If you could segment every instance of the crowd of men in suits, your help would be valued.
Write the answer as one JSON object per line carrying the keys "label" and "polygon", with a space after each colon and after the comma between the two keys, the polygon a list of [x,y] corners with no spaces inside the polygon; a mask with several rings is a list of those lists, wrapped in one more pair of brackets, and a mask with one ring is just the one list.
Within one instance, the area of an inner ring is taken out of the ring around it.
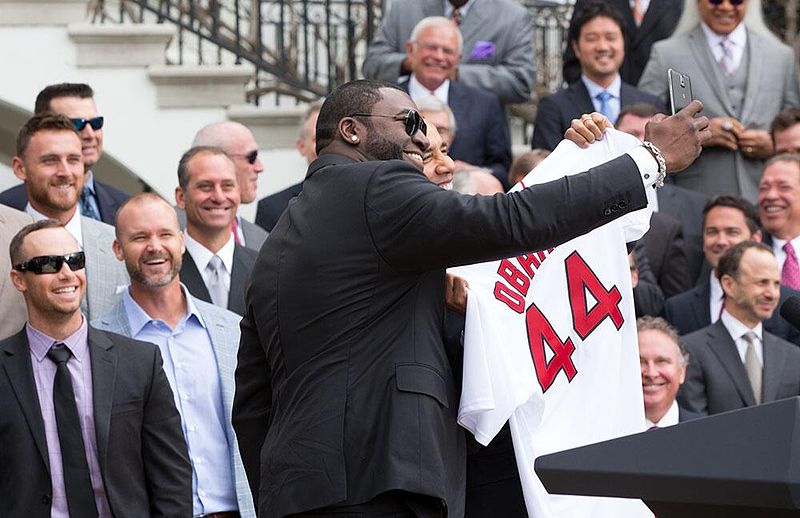
{"label": "crowd of men in suits", "polygon": [[[256,516],[256,505],[267,502],[269,517],[326,507],[343,512],[405,509],[418,516],[443,514],[524,516],[525,510],[507,428],[490,446],[466,457],[464,473],[443,472],[429,463],[446,450],[459,460],[464,439],[452,440],[456,421],[430,407],[436,425],[424,432],[445,437],[420,465],[429,470],[436,498],[415,498],[425,490],[403,479],[413,464],[398,453],[431,422],[410,420],[408,412],[382,416],[373,403],[381,389],[366,369],[395,354],[392,373],[402,394],[428,394],[418,404],[453,402],[454,374],[446,356],[411,361],[405,349],[411,327],[374,328],[359,347],[375,361],[355,364],[339,349],[321,377],[314,362],[323,343],[337,344],[358,330],[358,315],[339,315],[337,309],[353,303],[360,313],[412,311],[420,321],[443,315],[444,286],[438,286],[442,264],[485,257],[487,250],[449,248],[438,261],[408,255],[404,223],[421,209],[379,182],[365,187],[349,174],[364,157],[390,156],[392,151],[367,132],[399,123],[378,110],[415,103],[427,126],[426,147],[416,136],[421,122],[403,118],[427,179],[443,189],[484,195],[502,192],[534,168],[588,112],[599,112],[615,128],[644,139],[646,123],[667,108],[667,67],[691,74],[695,98],[702,99],[711,134],[697,162],[658,190],[650,232],[632,248],[631,259],[647,426],[660,426],[800,394],[800,331],[777,314],[777,306],[800,289],[800,266],[794,250],[800,243],[800,102],[792,52],[758,27],[758,0],[577,1],[570,26],[564,61],[565,88],[540,100],[530,150],[513,162],[506,107],[529,98],[534,78],[532,22],[527,11],[514,0],[409,0],[392,4],[363,64],[365,76],[398,84],[400,93],[358,84],[335,100],[346,119],[373,122],[333,128],[322,102],[312,104],[302,120],[296,147],[311,165],[308,180],[259,201],[255,225],[238,215],[239,205],[256,202],[256,183],[264,168],[251,130],[235,122],[212,123],[198,130],[189,150],[177,161],[174,201],[149,193],[132,196],[96,179],[91,168],[102,158],[104,121],[88,84],[67,83],[47,86],[36,97],[34,115],[19,131],[11,169],[23,183],[0,194],[0,244],[11,252],[0,254],[0,368],[0,438],[16,446],[7,459],[24,476],[3,478],[3,492],[20,496],[0,501],[0,514],[42,516]],[[369,432],[387,441],[369,457],[349,448],[358,433],[337,425],[339,403],[387,426],[400,417],[415,433]],[[377,286],[410,284],[422,270],[427,297],[371,308],[362,295]],[[341,241],[335,221],[344,203],[353,225],[361,225],[380,249],[379,267],[363,260],[369,252],[359,240]],[[450,232],[463,241],[470,229],[440,213],[431,235],[411,235],[423,248]],[[286,384],[305,374],[319,387],[293,386],[274,409],[269,382]],[[440,352],[439,320],[415,340],[429,340],[434,357]],[[359,396],[336,392],[351,373],[364,383]],[[249,284],[278,287],[283,307],[265,292],[245,290]],[[381,204],[359,209],[363,189],[373,190]],[[370,500],[377,489],[408,491],[399,498]],[[331,442],[323,456],[313,444],[322,432]],[[262,444],[275,446],[265,459],[274,471],[264,476]],[[257,254],[269,238],[283,253]],[[302,191],[293,209],[294,228],[281,215]],[[371,481],[358,481],[355,465],[376,475]],[[410,195],[436,196],[421,187],[404,187]],[[432,377],[421,363],[437,364],[440,377]],[[301,417],[285,414],[294,405],[309,412]],[[249,345],[236,370],[240,340]],[[271,418],[280,424],[281,432],[266,433]],[[253,344],[273,344],[272,358]],[[319,492],[300,495],[309,480]],[[367,348],[375,343],[395,344],[383,351]],[[404,273],[389,280],[383,267]],[[360,101],[376,112],[356,113]],[[354,270],[366,285],[352,287]]]}

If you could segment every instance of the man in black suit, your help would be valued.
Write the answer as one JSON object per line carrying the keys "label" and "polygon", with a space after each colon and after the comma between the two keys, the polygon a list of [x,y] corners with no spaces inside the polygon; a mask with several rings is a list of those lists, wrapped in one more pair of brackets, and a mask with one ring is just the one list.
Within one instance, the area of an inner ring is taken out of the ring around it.
{"label": "man in black suit", "polygon": [[480,88],[470,86],[455,78],[457,66],[462,52],[462,38],[458,27],[449,19],[442,17],[426,17],[416,24],[406,45],[406,54],[411,70],[409,78],[400,84],[415,102],[427,97],[434,97],[450,108],[455,119],[449,135],[442,135],[449,143],[448,153],[456,162],[456,167],[467,165],[489,168],[502,185],[507,188],[507,172],[512,163],[511,142],[505,112],[497,96]]}
{"label": "man in black suit", "polygon": [[39,518],[54,516],[115,516],[120,518],[192,516],[192,474],[179,416],[161,362],[159,351],[155,346],[89,327],[79,308],[86,284],[83,253],[70,233],[55,220],[43,220],[24,227],[10,243],[13,285],[23,294],[28,312],[28,323],[18,333],[0,342],[0,441],[3,445],[3,460],[0,464],[0,515]]}
{"label": "man in black suit", "polygon": [[[650,56],[650,48],[655,42],[669,37],[674,31],[682,12],[683,0],[624,0],[605,0],[605,2],[616,9],[621,15],[624,21],[623,30],[625,41],[625,58],[620,69],[622,80],[629,84],[638,84],[639,79]],[[572,83],[580,79],[581,69],[580,64],[572,47],[567,45],[563,60],[563,78],[568,83]],[[582,12],[592,0],[577,0],[574,7],[571,25],[580,17]]]}
{"label": "man in black suit", "polygon": [[554,149],[573,120],[586,113],[599,112],[606,116],[612,124],[616,123],[622,107],[637,102],[644,102],[663,107],[663,102],[656,97],[641,91],[621,79],[619,70],[625,55],[622,18],[618,11],[602,2],[593,2],[586,7],[570,26],[569,41],[581,65],[581,77],[559,92],[545,97],[539,102],[532,141],[532,148]]}
{"label": "man in black suit", "polygon": [[[399,516],[461,516],[464,511],[464,433],[456,425],[457,391],[450,359],[443,344],[444,268],[554,246],[646,204],[644,186],[657,178],[650,154],[641,147],[591,171],[508,195],[466,196],[437,187],[423,175],[423,153],[429,144],[412,100],[401,90],[386,83],[355,81],[339,87],[327,99],[320,112],[317,128],[318,159],[311,165],[300,197],[290,205],[261,250],[248,290],[236,378],[233,418],[247,474],[262,516],[284,516],[292,513],[397,512]],[[686,113],[649,126],[649,138],[660,150],[672,170],[692,161],[707,135],[704,118],[690,118],[701,105],[695,102]]]}
{"label": "man in black suit", "polygon": [[[131,195],[95,179],[91,169],[101,158],[103,150],[103,130],[104,118],[99,116],[93,97],[94,93],[90,86],[82,83],[62,83],[48,86],[38,94],[35,104],[35,115],[52,112],[66,116],[73,122],[81,137],[83,158],[86,178],[78,205],[81,215],[113,225],[116,212],[119,207]],[[24,211],[28,203],[27,192],[24,185],[17,185],[0,193],[0,203]]]}
{"label": "man in black suit", "polygon": [[637,319],[637,332],[646,423],[647,428],[670,426],[702,416],[677,404],[676,397],[679,389],[685,380],[687,365],[690,356],[681,343],[676,330],[660,317],[645,316]]}
{"label": "man in black suit", "polygon": [[191,294],[200,299],[230,310],[240,315],[244,313],[244,287],[258,252],[237,244],[231,231],[231,224],[237,213],[240,197],[235,165],[232,159],[219,148],[200,146],[189,149],[181,158],[178,169],[179,184],[175,192],[177,206],[186,212],[185,249],[179,277]]}
{"label": "man in black suit", "polygon": [[769,247],[757,241],[744,241],[728,249],[718,261],[717,274],[725,294],[725,306],[718,322],[684,337],[684,342],[691,356],[686,380],[679,393],[678,400],[690,410],[709,415],[800,395],[800,348],[768,332],[762,324],[772,315],[778,304],[780,276],[774,255]]}
{"label": "man in black suit", "polygon": [[[697,286],[683,293],[670,298],[666,302],[664,308],[664,317],[684,335],[705,327],[719,320],[723,307],[727,302],[716,271],[717,265],[724,252],[737,243],[747,240],[761,240],[761,231],[758,226],[758,215],[752,204],[742,198],[731,195],[721,195],[709,201],[704,210],[703,249],[710,270]],[[774,313],[763,322],[765,329],[784,339],[800,345],[800,332],[778,314]],[[779,292],[780,303],[797,292],[782,285]]]}
{"label": "man in black suit", "polygon": [[800,288],[800,266],[797,255],[800,251],[800,156],[783,152],[768,160],[760,180],[758,198],[759,215],[765,232],[763,242],[771,247],[778,261],[782,284],[796,290]]}

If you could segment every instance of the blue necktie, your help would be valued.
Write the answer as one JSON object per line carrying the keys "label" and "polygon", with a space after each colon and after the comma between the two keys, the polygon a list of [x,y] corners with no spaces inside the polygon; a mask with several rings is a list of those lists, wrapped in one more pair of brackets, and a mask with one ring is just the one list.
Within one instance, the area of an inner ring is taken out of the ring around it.
{"label": "blue necktie", "polygon": [[98,213],[91,202],[91,198],[93,195],[89,187],[88,186],[84,186],[80,199],[80,211],[82,215],[90,218],[96,220],[101,221],[100,215]]}
{"label": "blue necktie", "polygon": [[606,91],[602,91],[595,96],[600,101],[600,106],[599,110],[601,114],[608,118],[613,125],[616,121],[612,118],[610,102],[612,94]]}

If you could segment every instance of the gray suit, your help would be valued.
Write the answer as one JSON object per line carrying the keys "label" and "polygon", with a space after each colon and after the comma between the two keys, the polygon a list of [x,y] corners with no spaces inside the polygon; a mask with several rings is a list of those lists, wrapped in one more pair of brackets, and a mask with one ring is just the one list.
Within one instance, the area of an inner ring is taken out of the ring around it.
{"label": "gray suit", "polygon": [[[690,358],[685,381],[678,394],[678,402],[688,410],[708,415],[753,406],[756,402],[744,365],[733,340],[721,321],[682,337],[688,350]],[[800,395],[800,348],[768,332],[763,332],[763,403]]]}
{"label": "gray suit", "polygon": [[83,247],[86,257],[86,266],[87,290],[85,299],[82,304],[82,309],[90,320],[108,311],[119,299],[119,290],[129,284],[129,277],[123,262],[117,260],[113,252],[112,245],[115,238],[114,227],[87,217],[81,216]]}
{"label": "gray suit", "polygon": [[7,338],[21,329],[27,319],[26,305],[22,296],[11,283],[9,275],[12,265],[8,251],[11,240],[22,227],[34,221],[30,215],[5,206],[0,204],[0,308],[2,308],[2,318],[0,318],[0,339]]}
{"label": "gray suit", "polygon": [[[533,53],[533,25],[529,11],[514,0],[474,0],[462,20],[460,28],[463,38],[463,52],[458,68],[458,80],[470,86],[481,88],[498,96],[503,103],[528,101],[533,85],[535,71]],[[425,17],[444,15],[443,0],[395,0],[384,17],[382,25],[369,47],[363,66],[363,72],[366,78],[397,82],[400,74],[401,64],[406,54],[405,47],[415,25]]]}
{"label": "gray suit", "polygon": [[[209,336],[214,352],[219,373],[223,407],[227,417],[225,428],[234,472],[235,486],[240,513],[243,518],[252,518],[256,516],[252,498],[242,463],[236,438],[230,419],[234,392],[234,379],[240,335],[239,323],[241,318],[234,313],[192,297],[192,301],[206,323]],[[116,333],[131,338],[131,329],[122,299],[106,313],[93,321],[92,325],[99,329]]]}
{"label": "gray suit", "polygon": [[[792,49],[747,29],[747,51],[749,55],[749,64],[746,71],[747,81],[741,113],[735,110],[721,78],[722,73],[712,54],[702,29],[698,26],[690,32],[656,43],[652,49],[651,56],[639,83],[638,88],[668,100],[667,69],[671,67],[691,76],[693,96],[704,103],[703,115],[708,117],[727,116],[737,118],[745,127],[769,130],[772,119],[782,109],[800,103],[794,59]],[[720,193],[738,194],[753,202],[757,199],[757,189],[764,161],[746,158],[740,153],[717,147],[704,148],[697,161],[674,179],[677,185],[713,196]]]}
{"label": "gray suit", "polygon": [[[243,218],[239,218],[245,242],[244,246],[255,251],[259,251],[263,243],[266,239],[268,235],[268,232],[259,226]],[[186,215],[184,210],[174,206],[178,219],[179,225],[182,231],[186,228]]]}

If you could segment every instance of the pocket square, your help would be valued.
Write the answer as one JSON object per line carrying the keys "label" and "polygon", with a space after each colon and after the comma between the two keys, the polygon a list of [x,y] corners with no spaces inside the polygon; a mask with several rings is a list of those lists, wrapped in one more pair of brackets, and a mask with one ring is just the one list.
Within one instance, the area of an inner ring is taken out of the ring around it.
{"label": "pocket square", "polygon": [[487,59],[495,55],[496,50],[496,46],[493,42],[489,41],[477,41],[470,55],[470,59],[475,60],[480,60]]}

